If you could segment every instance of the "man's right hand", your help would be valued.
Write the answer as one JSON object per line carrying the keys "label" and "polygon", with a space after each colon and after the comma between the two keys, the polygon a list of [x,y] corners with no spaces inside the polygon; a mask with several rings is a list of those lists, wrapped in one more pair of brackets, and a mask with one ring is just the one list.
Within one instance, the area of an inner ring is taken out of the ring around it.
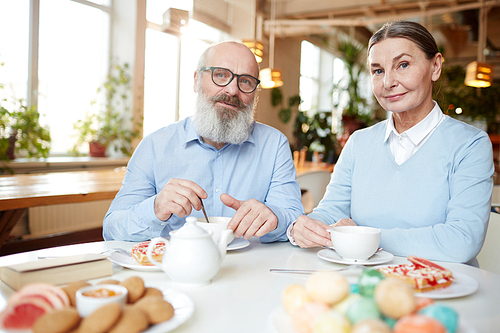
{"label": "man's right hand", "polygon": [[298,218],[293,227],[291,231],[291,235],[295,241],[297,245],[303,248],[317,247],[321,247],[325,246],[330,247],[332,246],[331,238],[330,234],[327,230],[331,228],[332,226],[327,225],[320,221],[312,219],[304,215],[303,215]]}
{"label": "man's right hand", "polygon": [[154,206],[155,215],[162,221],[166,221],[173,214],[182,217],[190,215],[193,208],[199,211],[202,207],[201,199],[206,199],[208,195],[200,186],[193,182],[188,180],[172,178],[157,195],[155,199]]}

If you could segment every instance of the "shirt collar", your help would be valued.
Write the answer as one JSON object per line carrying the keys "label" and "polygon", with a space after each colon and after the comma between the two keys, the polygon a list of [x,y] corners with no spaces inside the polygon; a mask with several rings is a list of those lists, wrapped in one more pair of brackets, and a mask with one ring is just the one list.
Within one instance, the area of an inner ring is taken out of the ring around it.
{"label": "shirt collar", "polygon": [[[185,141],[184,142],[184,146],[186,146],[189,142],[193,141],[197,141],[201,144],[205,144],[204,143],[202,139],[198,134],[196,130],[192,121],[192,117],[191,116],[188,120],[187,124]],[[255,126],[255,121],[253,121],[252,128],[248,137],[244,142],[244,143],[248,142],[254,144],[255,144],[255,142],[253,134]]]}
{"label": "shirt collar", "polygon": [[434,106],[430,113],[421,121],[406,131],[400,134],[396,130],[394,125],[394,121],[391,114],[390,120],[389,118],[384,139],[384,143],[388,139],[392,132],[395,136],[399,136],[405,133],[414,145],[418,145],[442,120],[444,116],[438,104],[433,100]]}

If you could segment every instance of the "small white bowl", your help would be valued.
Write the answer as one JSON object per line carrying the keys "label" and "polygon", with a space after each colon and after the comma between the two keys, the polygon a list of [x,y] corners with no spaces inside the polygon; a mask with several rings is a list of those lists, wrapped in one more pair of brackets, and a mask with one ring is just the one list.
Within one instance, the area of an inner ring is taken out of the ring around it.
{"label": "small white bowl", "polygon": [[[220,238],[222,231],[226,229],[232,217],[208,217],[210,223],[207,223],[205,218],[198,218],[196,224],[200,227],[207,231],[212,231],[212,238],[216,244]],[[228,235],[227,244],[231,243],[235,238],[232,232]]]}
{"label": "small white bowl", "polygon": [[[112,284],[102,284],[96,285],[83,287],[77,290],[76,295],[76,304],[77,310],[81,318],[88,316],[96,310],[101,307],[107,304],[111,303],[116,302],[122,305],[122,306],[126,304],[128,291],[124,286]],[[102,297],[90,296],[86,295],[87,293],[99,290],[101,289],[110,291],[115,293],[115,295]]]}
{"label": "small white bowl", "polygon": [[367,260],[376,252],[380,244],[381,230],[376,228],[361,226],[341,226],[337,227],[334,227],[328,230],[331,235],[332,245],[335,250],[344,260],[353,262]]}

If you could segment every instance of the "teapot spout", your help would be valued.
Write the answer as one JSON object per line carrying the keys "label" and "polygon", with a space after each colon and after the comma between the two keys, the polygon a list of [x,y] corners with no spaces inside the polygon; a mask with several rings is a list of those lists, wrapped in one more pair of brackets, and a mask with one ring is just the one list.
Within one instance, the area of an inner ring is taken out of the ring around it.
{"label": "teapot spout", "polygon": [[229,237],[233,232],[232,230],[228,229],[222,231],[218,241],[217,244],[218,250],[219,248],[220,258],[221,263],[227,252],[228,239]]}

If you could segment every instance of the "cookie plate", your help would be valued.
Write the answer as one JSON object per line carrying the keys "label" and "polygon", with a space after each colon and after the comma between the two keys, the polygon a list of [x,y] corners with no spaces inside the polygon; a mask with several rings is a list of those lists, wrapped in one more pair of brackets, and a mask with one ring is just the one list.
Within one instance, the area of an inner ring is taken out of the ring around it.
{"label": "cookie plate", "polygon": [[192,300],[187,296],[173,289],[167,289],[163,291],[164,299],[170,303],[171,303],[174,308],[174,316],[169,320],[165,322],[152,326],[142,333],[164,333],[169,332],[173,330],[182,324],[189,319],[192,315],[194,311],[194,304]]}

